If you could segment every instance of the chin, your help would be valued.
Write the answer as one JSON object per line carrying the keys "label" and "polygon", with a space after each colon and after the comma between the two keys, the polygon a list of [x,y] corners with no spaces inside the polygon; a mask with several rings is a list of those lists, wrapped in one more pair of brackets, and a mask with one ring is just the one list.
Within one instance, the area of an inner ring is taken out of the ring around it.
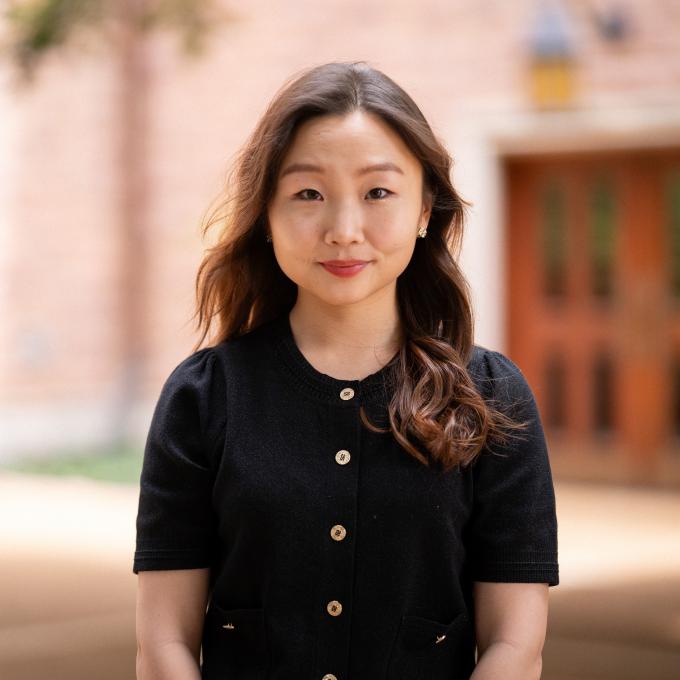
{"label": "chin", "polygon": [[330,306],[338,306],[336,307],[353,305],[357,304],[370,297],[370,295],[346,296],[328,297],[330,296],[321,294],[317,296],[326,304]]}
{"label": "chin", "polygon": [[342,291],[338,290],[336,295],[333,294],[332,287],[328,286],[321,290],[309,290],[312,294],[325,304],[332,306],[338,306],[353,305],[361,302],[369,298],[376,291]]}

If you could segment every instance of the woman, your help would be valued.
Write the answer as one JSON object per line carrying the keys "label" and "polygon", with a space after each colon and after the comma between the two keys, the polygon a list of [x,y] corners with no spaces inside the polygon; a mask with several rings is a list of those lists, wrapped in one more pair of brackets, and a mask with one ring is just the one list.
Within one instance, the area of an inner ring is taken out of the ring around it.
{"label": "woman", "polygon": [[[501,353],[475,344],[468,287],[454,256],[461,244],[465,203],[450,184],[451,159],[412,100],[393,80],[363,62],[325,64],[305,71],[278,92],[240,154],[227,194],[206,223],[223,225],[220,237],[201,264],[197,278],[199,344],[167,377],[148,434],[141,477],[134,573],[138,573],[137,678],[189,678],[350,680],[539,679],[547,621],[548,588],[559,583],[554,489],[543,430],[532,391],[518,367]],[[199,349],[216,316],[218,332],[213,344]]]}

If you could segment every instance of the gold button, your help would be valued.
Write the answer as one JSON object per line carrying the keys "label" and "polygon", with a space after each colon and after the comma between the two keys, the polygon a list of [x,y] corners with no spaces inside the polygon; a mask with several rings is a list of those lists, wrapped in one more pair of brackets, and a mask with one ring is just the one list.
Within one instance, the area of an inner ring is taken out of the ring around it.
{"label": "gold button", "polygon": [[345,450],[339,450],[335,455],[335,459],[338,464],[343,465],[347,464],[350,460],[351,456],[349,451]]}
{"label": "gold button", "polygon": [[342,606],[340,602],[336,600],[331,600],[327,605],[327,612],[333,616],[339,616],[342,610]]}
{"label": "gold button", "polygon": [[322,677],[322,680],[337,680],[337,678],[334,674],[330,673],[326,674]]}
{"label": "gold button", "polygon": [[341,399],[346,400],[347,400],[351,399],[354,395],[354,391],[352,388],[348,387],[341,390],[340,395]]}
{"label": "gold button", "polygon": [[339,541],[343,540],[346,535],[346,530],[343,526],[338,524],[333,526],[331,530],[331,535],[334,540]]}

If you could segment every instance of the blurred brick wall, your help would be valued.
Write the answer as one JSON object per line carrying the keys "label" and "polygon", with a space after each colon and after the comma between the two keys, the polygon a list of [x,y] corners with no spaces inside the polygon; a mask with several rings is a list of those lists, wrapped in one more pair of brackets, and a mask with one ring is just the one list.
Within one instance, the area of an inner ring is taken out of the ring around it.
{"label": "blurred brick wall", "polygon": [[[459,111],[473,104],[502,112],[531,109],[526,89],[527,39],[536,3],[532,0],[420,1],[331,0],[321,3],[302,0],[279,3],[257,1],[224,4],[236,19],[213,36],[207,55],[195,62],[180,55],[173,35],[156,35],[148,44],[150,134],[147,142],[150,191],[146,230],[151,248],[147,269],[149,288],[145,317],[148,349],[139,427],[142,432],[162,381],[195,340],[189,318],[193,311],[195,270],[201,258],[200,220],[219,188],[232,157],[281,83],[299,69],[328,61],[365,59],[395,79],[411,94],[445,142],[453,138]],[[116,160],[118,71],[104,47],[86,54],[75,48],[50,58],[33,89],[15,92],[6,69],[1,72],[0,121],[5,121],[3,173],[0,272],[0,378],[3,386],[0,395],[0,458],[18,450],[103,440],[110,434],[112,405],[119,393],[121,376],[119,268],[121,241],[117,202],[120,177]],[[577,106],[586,110],[607,101],[662,101],[680,92],[680,0],[628,1],[634,32],[622,47],[607,45],[598,36],[590,12],[611,2],[566,2],[574,22],[579,62]]]}

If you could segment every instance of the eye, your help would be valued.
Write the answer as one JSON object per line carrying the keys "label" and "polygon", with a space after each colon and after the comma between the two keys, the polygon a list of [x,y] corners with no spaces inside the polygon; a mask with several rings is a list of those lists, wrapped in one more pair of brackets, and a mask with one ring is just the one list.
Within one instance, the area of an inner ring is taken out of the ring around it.
{"label": "eye", "polygon": [[[304,189],[296,193],[294,196],[304,201],[310,200],[314,200],[306,197],[307,192],[320,195],[317,190],[307,188],[309,189]],[[373,198],[386,198],[388,195],[394,193],[382,187],[377,187],[372,189],[368,193],[369,195],[375,192],[385,192],[385,194],[381,196],[377,196],[373,195]]]}
{"label": "eye", "polygon": [[[370,194],[377,191],[381,191],[385,192],[385,198],[388,194],[392,194],[393,192],[381,187],[377,187],[375,188],[370,190],[369,193]],[[380,198],[382,197],[378,197],[376,198]]]}
{"label": "eye", "polygon": [[296,197],[300,197],[303,200],[308,200],[302,196],[302,195],[307,192],[320,193],[313,189],[305,189],[295,194]]}

